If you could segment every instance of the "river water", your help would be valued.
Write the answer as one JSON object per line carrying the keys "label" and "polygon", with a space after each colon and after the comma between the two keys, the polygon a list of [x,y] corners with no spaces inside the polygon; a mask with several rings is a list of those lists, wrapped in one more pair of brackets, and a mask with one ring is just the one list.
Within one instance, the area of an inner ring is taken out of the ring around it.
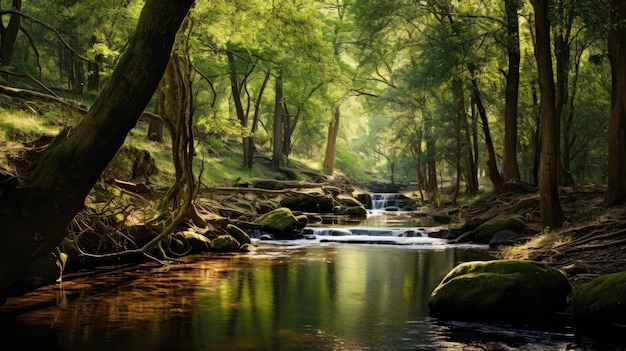
{"label": "river water", "polygon": [[440,239],[421,238],[409,243],[392,244],[331,242],[314,239],[284,242],[255,241],[255,247],[251,252],[234,254],[205,254],[186,257],[179,263],[163,266],[155,263],[101,268],[95,272],[71,274],[60,284],[43,288],[19,298],[10,299],[0,310],[0,337],[4,345],[18,345],[12,349],[71,350],[400,350],[607,350],[612,348],[575,338],[571,331],[534,331],[511,328],[506,326],[439,321],[428,317],[427,297],[447,272],[460,262],[492,258],[485,247],[448,245]]}

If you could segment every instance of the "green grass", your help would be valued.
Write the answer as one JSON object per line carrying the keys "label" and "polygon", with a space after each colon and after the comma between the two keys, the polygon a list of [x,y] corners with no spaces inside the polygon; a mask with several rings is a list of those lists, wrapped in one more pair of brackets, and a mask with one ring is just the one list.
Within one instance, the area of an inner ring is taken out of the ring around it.
{"label": "green grass", "polygon": [[47,116],[38,116],[24,111],[18,110],[0,109],[0,136],[7,141],[21,142],[36,138],[42,135],[55,135],[63,128],[63,123],[57,123]]}

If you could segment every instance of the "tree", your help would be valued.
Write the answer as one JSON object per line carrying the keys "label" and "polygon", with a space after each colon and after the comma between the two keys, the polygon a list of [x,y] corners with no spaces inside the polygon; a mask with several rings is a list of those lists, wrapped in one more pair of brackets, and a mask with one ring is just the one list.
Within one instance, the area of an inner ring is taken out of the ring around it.
{"label": "tree", "polygon": [[145,4],[136,27],[135,32],[110,79],[86,115],[74,129],[62,132],[48,145],[42,149],[33,150],[27,157],[31,162],[23,177],[3,179],[0,195],[0,220],[3,224],[0,228],[0,298],[3,302],[7,297],[21,292],[23,279],[29,266],[35,259],[52,251],[65,236],[68,224],[83,205],[85,198],[138,120],[143,110],[151,98],[169,61],[170,53],[179,27],[194,2],[190,0],[148,0]]}
{"label": "tree", "polygon": [[283,80],[282,75],[280,72],[275,80],[275,104],[273,124],[273,150],[271,166],[273,170],[278,171],[284,165],[283,154],[283,125],[284,121],[283,119],[284,115],[283,106]]}
{"label": "tree", "polygon": [[0,66],[4,67],[11,66],[13,53],[18,33],[20,29],[21,15],[15,12],[21,10],[22,2],[21,0],[12,0],[12,5],[10,11],[8,11],[9,21],[3,21],[0,25]]}
{"label": "tree", "polygon": [[503,177],[505,181],[510,180],[520,179],[520,175],[517,158],[518,109],[520,70],[520,59],[521,61],[520,47],[518,10],[520,6],[519,0],[505,0],[506,25],[507,33],[506,47],[508,58],[508,70],[506,74],[505,109],[505,125],[504,146]]}
{"label": "tree", "polygon": [[609,123],[608,146],[608,181],[605,205],[612,206],[624,201],[626,197],[626,85],[626,23],[626,2],[619,0],[612,0],[610,3],[614,17],[611,20],[610,30],[608,36],[608,47],[612,73],[612,83],[611,110]]}
{"label": "tree", "polygon": [[540,168],[540,203],[541,223],[543,228],[547,227],[553,229],[561,227],[564,220],[564,215],[560,203],[558,191],[559,148],[560,138],[559,117],[556,113],[555,102],[555,88],[552,65],[552,57],[550,47],[550,24],[548,16],[548,0],[534,0],[536,37],[536,56],[539,78],[541,100],[540,105],[542,124],[541,155]]}

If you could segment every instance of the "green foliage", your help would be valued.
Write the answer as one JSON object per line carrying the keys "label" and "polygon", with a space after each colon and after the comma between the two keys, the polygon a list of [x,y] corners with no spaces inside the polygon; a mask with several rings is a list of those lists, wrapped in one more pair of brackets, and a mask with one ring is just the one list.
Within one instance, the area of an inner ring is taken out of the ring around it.
{"label": "green foliage", "polygon": [[[192,75],[198,155],[207,165],[197,164],[206,183],[217,183],[263,175],[259,169],[246,170],[239,166],[240,160],[223,156],[239,148],[240,138],[252,136],[258,151],[272,148],[274,101],[273,84],[279,72],[283,77],[284,105],[290,114],[291,157],[320,169],[327,141],[328,126],[337,105],[342,113],[336,153],[337,170],[362,180],[372,176],[404,182],[414,182],[418,160],[424,170],[426,162],[435,161],[438,175],[449,181],[456,172],[456,118],[450,86],[451,79],[461,79],[468,117],[475,113],[469,90],[470,67],[482,93],[499,164],[503,148],[504,125],[503,120],[507,36],[503,1],[459,1],[355,0],[347,1],[287,0],[267,1],[221,0],[197,3],[191,14],[191,34],[188,50],[195,69]],[[30,74],[56,94],[77,99],[89,105],[99,90],[82,89],[97,68],[102,86],[126,46],[144,2],[139,0],[35,1],[25,2],[21,11],[35,20],[23,20],[24,32],[19,35],[12,71]],[[603,184],[606,178],[607,124],[611,89],[610,64],[606,56],[606,29],[612,26],[606,2],[583,1],[562,3],[565,8],[551,13],[557,32],[563,30],[569,14],[574,14],[571,60],[569,64],[568,110],[573,116],[570,137],[570,170],[576,182]],[[527,21],[520,21],[521,78],[519,91],[518,158],[523,180],[533,181],[539,124],[538,95],[532,27]],[[7,139],[22,138],[30,133],[55,133],[61,126],[34,123],[39,117],[29,116],[0,122],[0,135]],[[235,113],[227,51],[235,55],[234,71],[247,121],[244,127]],[[167,165],[167,152],[152,144],[138,145],[154,154],[158,165]],[[479,167],[482,172],[485,162],[482,130],[477,123]],[[79,115],[56,111],[59,125],[73,125]],[[39,89],[32,79],[11,78],[8,84]],[[520,17],[533,13],[531,4],[517,1]],[[251,133],[256,101],[259,109],[255,133]],[[269,80],[262,95],[261,88],[269,72]],[[129,138],[130,143],[142,144],[139,138]]]}

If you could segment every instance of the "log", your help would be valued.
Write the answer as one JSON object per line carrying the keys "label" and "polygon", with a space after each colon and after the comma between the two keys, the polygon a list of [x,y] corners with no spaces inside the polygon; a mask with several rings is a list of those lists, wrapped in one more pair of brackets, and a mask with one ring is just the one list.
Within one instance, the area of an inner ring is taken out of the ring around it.
{"label": "log", "polygon": [[314,183],[299,181],[282,181],[274,180],[258,179],[254,179],[249,182],[256,188],[266,189],[271,190],[292,189],[315,188],[319,188],[331,185],[327,183]]}

